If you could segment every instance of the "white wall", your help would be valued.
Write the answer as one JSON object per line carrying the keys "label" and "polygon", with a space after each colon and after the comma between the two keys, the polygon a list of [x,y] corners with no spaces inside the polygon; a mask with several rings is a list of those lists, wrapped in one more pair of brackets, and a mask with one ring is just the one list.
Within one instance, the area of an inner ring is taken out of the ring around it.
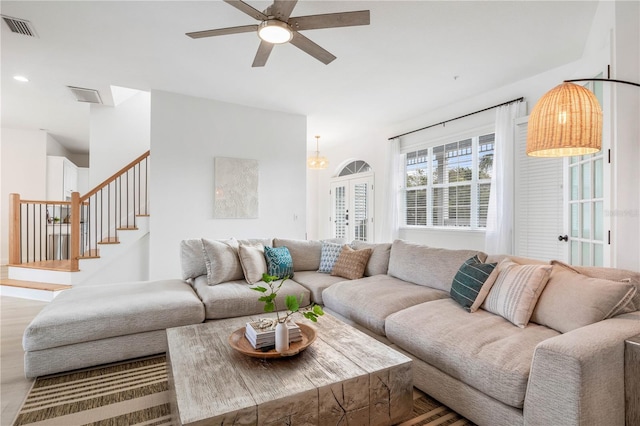
{"label": "white wall", "polygon": [[92,188],[104,181],[123,167],[145,152],[150,149],[150,92],[139,92],[138,94],[121,103],[116,107],[100,105],[91,105],[90,116],[90,179],[89,186]]}
{"label": "white wall", "polygon": [[2,128],[0,136],[0,224],[1,241],[0,250],[0,262],[5,265],[8,261],[9,197],[9,193],[20,193],[21,199],[36,200],[46,200],[46,176],[47,134],[43,131],[22,130]]}
{"label": "white wall", "polygon": [[[234,237],[239,238],[277,237],[304,238],[306,231],[306,117],[270,111],[154,90],[151,95],[151,170],[150,199],[151,206],[150,279],[180,277],[179,244],[182,239],[204,237],[213,239]],[[255,219],[214,219],[214,157],[254,159],[259,160],[259,217]]]}

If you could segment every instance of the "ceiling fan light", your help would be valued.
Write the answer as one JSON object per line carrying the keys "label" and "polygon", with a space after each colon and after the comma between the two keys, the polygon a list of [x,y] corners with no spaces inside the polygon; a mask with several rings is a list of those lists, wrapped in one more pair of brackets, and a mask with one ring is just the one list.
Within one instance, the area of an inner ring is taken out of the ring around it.
{"label": "ceiling fan light", "polygon": [[289,42],[293,38],[293,33],[287,23],[274,19],[263,21],[259,26],[258,31],[258,35],[260,39],[266,42],[274,44],[281,44]]}

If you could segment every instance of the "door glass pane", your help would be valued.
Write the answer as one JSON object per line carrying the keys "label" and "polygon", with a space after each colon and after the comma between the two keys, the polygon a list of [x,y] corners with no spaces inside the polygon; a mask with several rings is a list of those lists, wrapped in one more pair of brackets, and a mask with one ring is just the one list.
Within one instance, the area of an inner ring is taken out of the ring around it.
{"label": "door glass pane", "polygon": [[[571,196],[571,200],[577,200],[579,197],[579,182],[580,184],[579,175],[579,170],[578,166],[572,166],[571,168],[570,166],[571,174],[570,180]],[[575,157],[570,157],[573,158]]]}
{"label": "door glass pane", "polygon": [[600,158],[594,161],[594,198],[603,198],[603,160],[604,159]]}
{"label": "door glass pane", "polygon": [[335,209],[334,213],[335,233],[334,238],[346,238],[346,187],[341,186],[335,188]]}
{"label": "door glass pane", "polygon": [[[582,203],[582,236],[580,237],[587,239],[591,238],[591,203]],[[589,264],[584,264],[587,265]]]}
{"label": "door glass pane", "polygon": [[604,266],[604,262],[603,245],[601,244],[595,244],[593,245],[594,249],[594,266]]}
{"label": "door glass pane", "polygon": [[603,241],[603,202],[599,201],[594,203],[594,240]]}
{"label": "door glass pane", "polygon": [[577,241],[571,241],[571,263],[574,265],[581,265],[580,250],[580,243]]}
{"label": "door glass pane", "polygon": [[591,251],[591,244],[584,242],[582,244],[581,242],[582,248],[582,265],[591,265],[591,255],[590,257]]}
{"label": "door glass pane", "polygon": [[579,231],[580,227],[579,222],[579,204],[575,203],[571,205],[571,237],[577,238],[579,235]]}
{"label": "door glass pane", "polygon": [[586,163],[581,165],[582,173],[582,199],[588,199],[592,198],[591,189],[591,167],[590,161]]}
{"label": "door glass pane", "polygon": [[354,232],[354,240],[367,241],[368,209],[368,198],[367,183],[354,184],[354,190],[353,194],[354,198],[354,208],[352,222],[353,220]]}

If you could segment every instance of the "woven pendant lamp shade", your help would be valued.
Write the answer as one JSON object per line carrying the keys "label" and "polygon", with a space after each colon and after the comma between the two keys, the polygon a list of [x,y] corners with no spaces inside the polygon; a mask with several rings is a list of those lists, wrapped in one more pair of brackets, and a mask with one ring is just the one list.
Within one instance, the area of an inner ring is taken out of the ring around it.
{"label": "woven pendant lamp shade", "polygon": [[557,157],[583,155],[600,151],[602,138],[602,110],[594,94],[586,88],[569,82],[565,82],[546,93],[533,108],[528,124],[526,153],[530,156],[543,157]]}

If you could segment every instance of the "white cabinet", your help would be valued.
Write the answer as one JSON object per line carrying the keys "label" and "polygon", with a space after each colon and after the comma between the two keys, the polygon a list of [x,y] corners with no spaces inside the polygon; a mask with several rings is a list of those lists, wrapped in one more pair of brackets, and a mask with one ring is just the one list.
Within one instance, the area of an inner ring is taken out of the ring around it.
{"label": "white cabinet", "polygon": [[47,156],[47,200],[60,201],[70,200],[72,191],[78,191],[78,167],[65,157],[55,156]]}

